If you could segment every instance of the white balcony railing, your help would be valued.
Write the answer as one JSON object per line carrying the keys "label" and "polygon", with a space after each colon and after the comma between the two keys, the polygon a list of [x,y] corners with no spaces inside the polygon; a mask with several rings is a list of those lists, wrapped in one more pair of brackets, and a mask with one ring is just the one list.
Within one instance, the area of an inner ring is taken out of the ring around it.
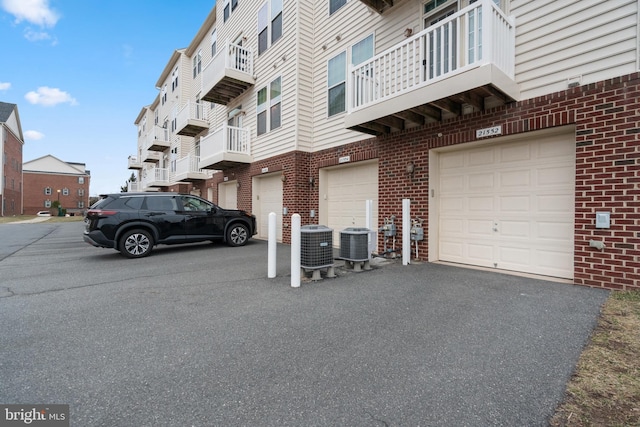
{"label": "white balcony railing", "polygon": [[231,155],[231,158],[239,159],[245,156],[248,158],[251,152],[250,141],[250,129],[230,126],[225,124],[202,139],[200,143],[200,156],[201,160],[200,165],[205,164],[210,167],[212,159],[219,161],[224,160],[226,155]]}
{"label": "white balcony railing", "polygon": [[169,170],[166,168],[154,168],[156,167],[143,171],[142,187],[144,188],[158,186],[163,186],[168,185],[169,181]]}
{"label": "white balcony railing", "polygon": [[146,142],[145,149],[149,149],[155,146],[170,147],[170,134],[169,129],[163,128],[156,125],[151,128],[147,134],[146,138]]}
{"label": "white balcony railing", "polygon": [[[190,153],[186,156],[176,161],[176,173],[175,171],[176,179],[179,180],[197,177],[197,174],[207,175],[209,171],[205,171],[199,168],[200,157]],[[202,179],[206,178],[203,175]]]}
{"label": "white balcony railing", "polygon": [[230,42],[226,42],[226,48],[219,51],[203,69],[203,82],[216,81],[211,77],[219,71],[224,69],[235,70],[251,76],[253,75],[253,59],[251,50],[245,47],[234,44]]}
{"label": "white balcony railing", "polygon": [[241,46],[227,42],[223,48],[205,65],[201,74],[201,92],[203,100],[213,102],[225,104],[230,100],[238,96],[250,85],[255,83],[253,75],[253,55],[251,50]]}
{"label": "white balcony railing", "polygon": [[129,181],[127,185],[128,191],[129,192],[138,192],[142,191],[142,186],[140,182],[133,182]]}
{"label": "white balcony railing", "polygon": [[348,104],[351,111],[415,90],[456,74],[491,63],[495,65],[509,77],[514,80],[515,66],[515,24],[513,19],[506,16],[495,4],[492,0],[480,0],[409,38],[402,43],[391,48],[356,66],[351,66],[349,72],[350,82],[348,96]]}
{"label": "white balcony railing", "polygon": [[130,169],[134,168],[137,169],[141,168],[142,164],[141,160],[136,156],[134,155],[130,155],[128,158],[128,168]]}
{"label": "white balcony railing", "polygon": [[189,100],[179,111],[176,118],[177,120],[177,129],[180,130],[190,125],[195,124],[191,121],[199,121],[201,126],[204,128],[208,127],[208,103],[199,103]]}

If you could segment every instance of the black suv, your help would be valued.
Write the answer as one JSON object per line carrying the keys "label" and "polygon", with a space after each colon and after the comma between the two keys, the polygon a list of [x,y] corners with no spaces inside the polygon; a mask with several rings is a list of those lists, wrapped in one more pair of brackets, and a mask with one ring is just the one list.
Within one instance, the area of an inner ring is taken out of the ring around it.
{"label": "black suv", "polygon": [[185,194],[152,192],[154,193],[123,193],[100,195],[101,199],[88,210],[85,219],[86,226],[83,237],[84,241],[96,247],[115,248],[128,258],[136,258],[148,256],[155,244],[173,244],[188,243],[212,240],[222,240],[231,246],[243,246],[256,232],[256,217],[241,210],[227,210],[199,197]]}

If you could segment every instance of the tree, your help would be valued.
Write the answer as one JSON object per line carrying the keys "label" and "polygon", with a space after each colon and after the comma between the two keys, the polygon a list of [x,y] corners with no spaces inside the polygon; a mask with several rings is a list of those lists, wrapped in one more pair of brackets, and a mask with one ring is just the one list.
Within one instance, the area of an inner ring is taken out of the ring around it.
{"label": "tree", "polygon": [[136,182],[137,182],[137,178],[133,172],[132,171],[131,175],[127,181],[126,179],[124,186],[121,187],[121,192],[128,192],[129,184],[129,183]]}

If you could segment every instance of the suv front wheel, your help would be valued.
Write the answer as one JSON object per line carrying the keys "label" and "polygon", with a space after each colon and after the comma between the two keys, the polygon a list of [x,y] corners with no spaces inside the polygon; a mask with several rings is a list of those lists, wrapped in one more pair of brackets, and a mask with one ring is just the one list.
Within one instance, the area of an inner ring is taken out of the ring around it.
{"label": "suv front wheel", "polygon": [[230,246],[242,246],[246,244],[249,238],[249,231],[247,226],[241,223],[235,223],[230,226],[227,232],[227,244]]}
{"label": "suv front wheel", "polygon": [[119,240],[119,250],[124,257],[133,258],[139,258],[147,256],[151,252],[153,245],[153,239],[148,231],[140,229],[126,231]]}

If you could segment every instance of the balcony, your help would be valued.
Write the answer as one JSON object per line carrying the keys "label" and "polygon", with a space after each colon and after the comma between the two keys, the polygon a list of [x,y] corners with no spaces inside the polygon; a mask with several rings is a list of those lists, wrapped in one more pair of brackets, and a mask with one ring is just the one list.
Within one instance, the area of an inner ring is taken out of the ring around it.
{"label": "balcony", "polygon": [[248,164],[252,162],[250,147],[250,133],[249,129],[224,125],[200,140],[200,157],[199,168],[204,169],[216,169],[223,170],[241,164]]}
{"label": "balcony", "polygon": [[129,181],[127,185],[127,191],[130,192],[137,192],[144,191],[140,182],[133,182]]}
{"label": "balcony", "polygon": [[253,60],[252,51],[244,47],[229,43],[227,43],[224,49],[217,53],[208,64],[204,67],[202,79],[202,99],[213,103],[226,105],[256,83],[253,74]]}
{"label": "balcony", "polygon": [[128,159],[128,169],[142,169],[142,163],[138,158],[137,156],[129,156]]}
{"label": "balcony", "polygon": [[515,20],[506,16],[491,0],[480,0],[361,64],[350,67],[347,97],[348,113],[345,117],[345,128],[374,135],[380,135],[498,106],[518,99],[520,95],[515,79]]}
{"label": "balcony", "polygon": [[148,151],[143,151],[141,154],[141,158],[142,162],[153,163],[158,163],[162,158],[163,154],[162,152],[154,151],[150,151],[146,150]]}
{"label": "balcony", "polygon": [[190,154],[176,161],[176,165],[175,180],[181,182],[190,182],[204,180],[208,179],[210,176],[209,172],[199,168],[200,157]]}
{"label": "balcony", "polygon": [[160,168],[154,167],[143,172],[142,184],[141,184],[144,189],[151,187],[161,187],[169,185],[169,170],[166,168]]}
{"label": "balcony", "polygon": [[177,125],[176,130],[178,135],[195,136],[209,129],[208,116],[208,104],[202,103],[198,103],[191,101],[187,101],[186,105],[179,111],[176,120]]}
{"label": "balcony", "polygon": [[168,129],[156,125],[151,128],[146,137],[145,144],[145,149],[153,151],[164,151],[170,147],[170,133]]}

